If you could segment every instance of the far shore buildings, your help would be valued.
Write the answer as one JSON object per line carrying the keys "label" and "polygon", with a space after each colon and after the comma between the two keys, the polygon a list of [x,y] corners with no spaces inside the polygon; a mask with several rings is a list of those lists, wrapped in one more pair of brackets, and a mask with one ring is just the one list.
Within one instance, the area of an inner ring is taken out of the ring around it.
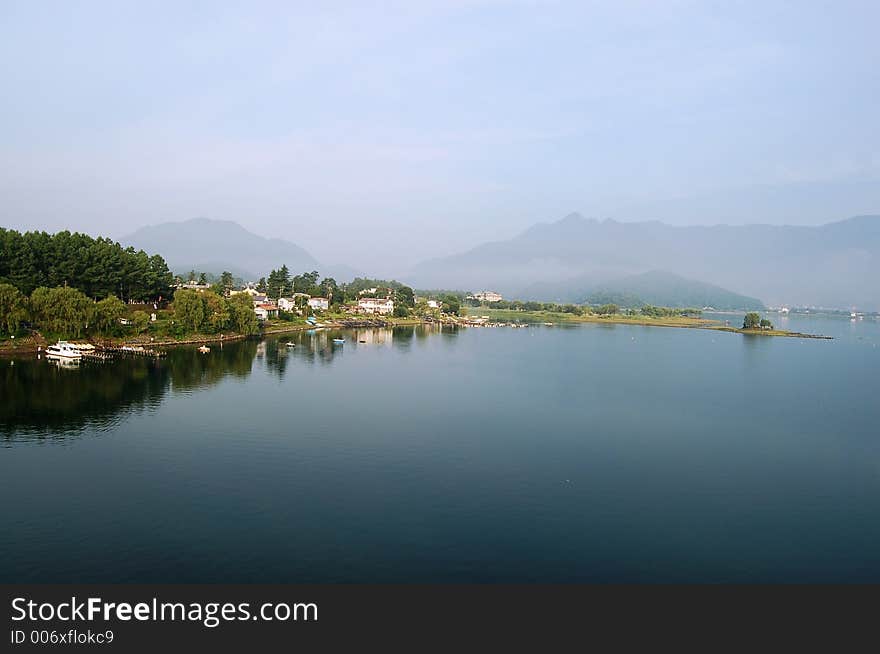
{"label": "far shore buildings", "polygon": [[311,309],[316,310],[325,311],[329,309],[329,301],[327,298],[319,297],[310,297],[308,300],[308,305]]}
{"label": "far shore buildings", "polygon": [[204,284],[193,281],[188,281],[176,285],[176,289],[183,290],[192,290],[202,292],[209,290],[212,287],[206,283]]}
{"label": "far shore buildings", "polygon": [[386,315],[394,312],[394,301],[388,298],[359,298],[356,309],[357,313]]}
{"label": "far shore buildings", "polygon": [[501,301],[503,300],[503,296],[497,292],[491,291],[480,291],[482,292],[475,293],[468,297],[468,299],[472,299],[480,301],[489,303]]}

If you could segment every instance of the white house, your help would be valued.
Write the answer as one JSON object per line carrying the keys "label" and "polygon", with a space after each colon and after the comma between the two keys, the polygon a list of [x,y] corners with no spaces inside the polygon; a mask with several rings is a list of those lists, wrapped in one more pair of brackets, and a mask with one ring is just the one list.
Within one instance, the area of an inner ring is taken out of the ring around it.
{"label": "white house", "polygon": [[361,313],[372,314],[379,314],[384,315],[392,313],[394,309],[394,304],[393,300],[385,298],[362,298],[358,300],[357,312]]}
{"label": "white house", "polygon": [[210,289],[212,287],[208,284],[203,284],[193,281],[188,281],[188,282],[177,284],[176,287],[177,289],[188,290],[194,290],[199,292],[203,292]]}
{"label": "white house", "polygon": [[469,296],[472,298],[482,302],[497,302],[503,300],[502,295],[496,292],[490,291],[482,291]]}
{"label": "white house", "polygon": [[311,309],[325,311],[329,309],[329,301],[327,298],[319,297],[312,297],[308,299],[308,304]]}
{"label": "white house", "polygon": [[266,320],[272,317],[278,317],[278,308],[275,304],[263,303],[261,304],[255,304],[254,311],[259,321],[260,320]]}
{"label": "white house", "polygon": [[427,301],[427,306],[432,309],[439,309],[440,307],[440,302],[436,300],[432,300],[430,299],[428,300]]}

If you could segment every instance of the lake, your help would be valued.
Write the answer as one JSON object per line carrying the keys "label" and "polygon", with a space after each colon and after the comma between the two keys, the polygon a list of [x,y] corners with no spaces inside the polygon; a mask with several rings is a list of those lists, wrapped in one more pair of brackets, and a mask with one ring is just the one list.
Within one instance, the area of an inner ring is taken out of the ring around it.
{"label": "lake", "polygon": [[160,361],[125,360],[63,368],[34,356],[0,361],[0,582],[880,582],[880,324],[874,321],[770,316],[782,328],[836,336],[832,341],[752,336],[698,330],[588,324],[560,327],[323,331],[213,346],[209,355],[180,347]]}

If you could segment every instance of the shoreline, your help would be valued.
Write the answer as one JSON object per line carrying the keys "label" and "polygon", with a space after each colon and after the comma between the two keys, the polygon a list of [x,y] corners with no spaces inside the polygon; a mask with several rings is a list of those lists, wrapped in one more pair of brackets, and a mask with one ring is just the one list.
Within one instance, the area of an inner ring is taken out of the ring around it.
{"label": "shoreline", "polygon": [[[356,329],[357,327],[329,321],[319,327],[300,323],[282,326],[276,324],[253,335],[235,334],[190,335],[181,340],[149,340],[143,336],[125,339],[111,338],[68,338],[63,340],[90,343],[98,347],[104,346],[119,347],[124,345],[141,346],[148,348],[167,348],[181,346],[214,344],[305,331],[318,328],[323,329]],[[27,354],[36,354],[51,343],[41,335],[30,335],[15,340],[19,341],[13,346],[10,341],[0,342],[0,357],[4,357]],[[419,318],[389,318],[381,320],[383,324],[375,324],[374,328],[389,328],[399,326],[413,326],[433,323]],[[369,328],[368,324],[359,328]]]}
{"label": "shoreline", "polygon": [[[473,319],[481,317],[476,314],[430,321],[422,318],[387,318],[372,326],[376,328],[388,328],[429,324],[447,324],[462,327],[501,326],[505,323],[519,323],[529,325],[599,324],[708,330],[754,336],[834,340],[832,336],[775,329],[765,330],[750,330],[723,324],[719,321],[701,318],[660,318],[613,316],[578,316],[571,314],[563,314],[536,312],[520,312],[486,309],[484,315],[489,314],[489,322],[482,325],[472,324]],[[138,345],[150,348],[213,344],[305,331],[317,328],[311,325],[296,324],[287,326],[274,325],[253,335],[233,334],[205,335],[191,335],[182,340],[146,340],[142,337],[131,339],[72,339],[99,345],[111,345],[115,347],[126,345]],[[10,346],[10,340],[0,344],[0,357],[24,354],[36,354],[49,343],[44,337],[31,335],[20,339],[21,345]],[[372,325],[348,325],[334,321],[320,325],[322,329],[347,329],[368,328]]]}

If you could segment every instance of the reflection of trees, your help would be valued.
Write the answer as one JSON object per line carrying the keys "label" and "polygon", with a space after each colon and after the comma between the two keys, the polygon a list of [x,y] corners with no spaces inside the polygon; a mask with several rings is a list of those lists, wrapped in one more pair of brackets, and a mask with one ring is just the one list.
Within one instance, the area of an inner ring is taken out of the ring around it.
{"label": "reflection of trees", "polygon": [[85,428],[106,428],[121,414],[158,405],[167,390],[194,389],[216,384],[228,375],[244,377],[250,374],[257,344],[254,340],[227,344],[222,348],[214,345],[210,354],[202,355],[193,348],[172,349],[164,359],[122,358],[105,363],[83,362],[76,366],[58,366],[47,360],[30,359],[0,360],[0,436],[7,439],[16,436],[60,437]]}
{"label": "reflection of trees", "polygon": [[193,348],[179,348],[170,350],[167,357],[161,363],[170,370],[173,390],[192,389],[216,384],[229,374],[242,379],[250,374],[259,343],[253,340],[225,343],[222,347],[218,344],[212,344],[210,353],[202,354]]}
{"label": "reflection of trees", "polygon": [[[390,329],[350,330],[323,330],[295,333],[261,341],[250,340],[211,345],[211,353],[201,354],[194,348],[172,348],[165,359],[123,358],[104,363],[83,362],[79,365],[59,367],[43,359],[0,360],[0,438],[7,439],[19,436],[58,437],[87,428],[105,428],[124,414],[158,405],[166,393],[207,387],[218,383],[227,376],[245,378],[250,375],[255,359],[262,361],[268,371],[283,379],[289,368],[299,365],[328,365],[348,349],[381,347],[408,348],[432,335],[455,336],[455,329],[428,325]],[[346,338],[345,345],[333,344],[333,338]],[[288,341],[295,343],[293,349],[286,346]]]}
{"label": "reflection of trees", "polygon": [[15,434],[61,436],[66,432],[79,430],[86,427],[105,427],[112,423],[115,416],[122,411],[128,411],[156,405],[164,394],[170,378],[167,368],[160,362],[149,360],[121,360],[108,364],[96,364],[84,363],[75,368],[59,367],[47,360],[28,360],[0,361],[0,397],[0,432],[3,438],[10,438]]}

